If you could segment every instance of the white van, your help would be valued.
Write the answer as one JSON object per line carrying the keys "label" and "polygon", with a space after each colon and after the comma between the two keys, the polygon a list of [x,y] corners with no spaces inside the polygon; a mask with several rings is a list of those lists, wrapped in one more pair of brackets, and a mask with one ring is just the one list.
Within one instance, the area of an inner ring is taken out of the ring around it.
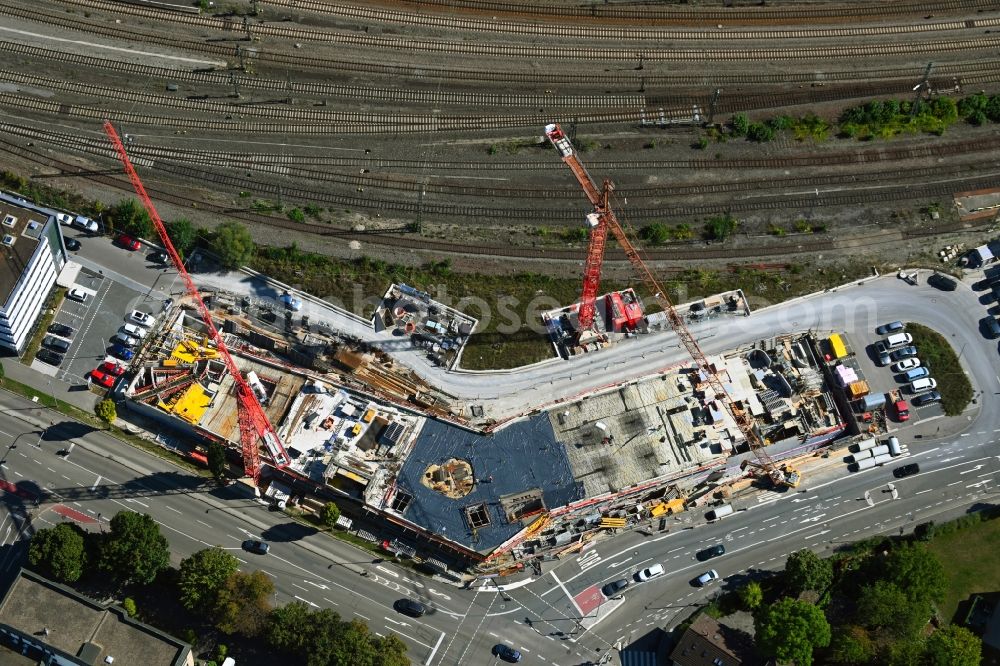
{"label": "white van", "polygon": [[124,333],[133,337],[139,338],[141,341],[149,332],[149,330],[143,327],[133,324],[126,323],[120,328]]}
{"label": "white van", "polygon": [[922,378],[914,381],[910,384],[910,390],[914,394],[935,389],[937,385],[935,378]]}
{"label": "white van", "polygon": [[904,332],[888,336],[886,339],[886,347],[890,349],[912,344],[912,335]]}
{"label": "white van", "polygon": [[705,514],[707,520],[714,521],[734,513],[734,509],[730,504],[725,504],[715,509],[710,511]]}

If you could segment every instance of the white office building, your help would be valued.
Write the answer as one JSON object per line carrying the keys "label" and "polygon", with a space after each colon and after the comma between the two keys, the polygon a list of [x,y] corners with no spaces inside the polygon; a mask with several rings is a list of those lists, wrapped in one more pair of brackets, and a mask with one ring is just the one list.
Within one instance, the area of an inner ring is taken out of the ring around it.
{"label": "white office building", "polygon": [[9,195],[0,193],[0,291],[0,345],[20,355],[23,351],[46,300],[60,272],[66,264],[67,258],[60,230],[55,217],[43,209],[35,209],[31,203]]}

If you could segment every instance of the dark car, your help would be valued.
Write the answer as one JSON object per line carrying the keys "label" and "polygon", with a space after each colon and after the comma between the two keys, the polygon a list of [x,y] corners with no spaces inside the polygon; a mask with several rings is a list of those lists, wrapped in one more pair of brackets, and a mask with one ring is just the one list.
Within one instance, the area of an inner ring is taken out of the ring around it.
{"label": "dark car", "polygon": [[269,544],[259,540],[247,540],[242,543],[242,549],[248,552],[261,555],[266,555],[269,551]]}
{"label": "dark car", "polygon": [[127,361],[132,359],[135,353],[130,349],[122,344],[116,343],[110,347],[110,353],[116,357]]}
{"label": "dark car", "polygon": [[980,320],[980,327],[986,337],[990,339],[994,339],[1000,336],[1000,324],[994,316],[988,316]]}
{"label": "dark car", "polygon": [[695,557],[700,561],[705,561],[721,555],[725,554],[725,548],[723,544],[718,544],[716,545],[698,552]]}
{"label": "dark car", "polygon": [[958,285],[957,281],[948,276],[936,273],[928,277],[927,283],[942,291],[955,291]]}
{"label": "dark car", "polygon": [[70,238],[64,238],[65,247],[71,251],[75,251],[80,250],[81,244],[78,240]]}
{"label": "dark car", "polygon": [[603,586],[601,590],[604,595],[609,598],[618,594],[622,590],[626,588],[631,582],[627,579],[619,579]]}
{"label": "dark car", "polygon": [[53,323],[48,327],[47,331],[55,335],[67,338],[71,338],[75,331],[73,328],[67,325],[59,323]]}
{"label": "dark car", "polygon": [[898,361],[907,358],[918,356],[918,349],[914,346],[906,346],[891,353],[890,356],[893,361]]}
{"label": "dark car", "polygon": [[58,367],[63,362],[63,355],[57,353],[47,349],[41,349],[36,353],[36,358],[50,365]]}
{"label": "dark car", "polygon": [[523,657],[520,652],[504,644],[497,644],[492,649],[492,654],[509,663],[519,663]]}
{"label": "dark car", "polygon": [[71,343],[64,339],[52,336],[46,336],[43,340],[42,345],[60,353],[65,354],[69,349]]}
{"label": "dark car", "polygon": [[896,333],[902,331],[905,327],[901,321],[895,321],[880,326],[876,328],[876,333],[881,336]]}
{"label": "dark car", "polygon": [[911,463],[894,469],[893,472],[894,477],[898,478],[902,478],[919,473],[920,469],[918,463]]}
{"label": "dark car", "polygon": [[151,254],[147,257],[150,262],[156,263],[163,264],[167,263],[169,257],[167,253],[162,251],[158,251]]}
{"label": "dark car", "polygon": [[915,405],[921,406],[941,401],[942,397],[938,391],[934,390],[914,397],[912,400]]}
{"label": "dark car", "polygon": [[413,617],[422,617],[426,612],[426,607],[422,604],[416,601],[405,598],[396,601],[393,605],[394,609],[398,612]]}

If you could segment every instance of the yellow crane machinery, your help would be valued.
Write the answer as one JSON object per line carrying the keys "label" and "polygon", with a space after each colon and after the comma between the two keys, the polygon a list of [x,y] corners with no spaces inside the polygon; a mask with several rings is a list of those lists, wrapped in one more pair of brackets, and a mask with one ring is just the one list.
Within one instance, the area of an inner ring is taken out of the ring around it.
{"label": "yellow crane machinery", "polygon": [[778,467],[765,452],[763,439],[757,432],[748,410],[736,408],[723,383],[671,302],[668,295],[642,257],[640,249],[632,242],[610,205],[614,184],[605,178],[600,188],[587,171],[568,137],[556,123],[545,126],[545,134],[577,179],[593,208],[593,213],[587,216],[591,237],[585,274],[581,315],[592,306],[598,280],[605,238],[609,232],[614,236],[639,276],[665,313],[672,328],[695,363],[704,380],[712,389],[716,398],[724,407],[736,424],[757,460],[754,466],[762,470],[775,485],[796,486],[801,478],[798,472],[789,473]]}

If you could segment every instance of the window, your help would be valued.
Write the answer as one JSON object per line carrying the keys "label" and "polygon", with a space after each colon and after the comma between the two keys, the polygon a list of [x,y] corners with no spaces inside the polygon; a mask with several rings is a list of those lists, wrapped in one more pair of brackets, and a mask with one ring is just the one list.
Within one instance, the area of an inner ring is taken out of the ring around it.
{"label": "window", "polygon": [[6,214],[2,223],[6,226],[13,227],[17,220],[17,218],[9,214]]}
{"label": "window", "polygon": [[14,236],[10,235],[4,235],[2,241],[3,245],[10,247],[14,244],[15,240],[16,240]]}

